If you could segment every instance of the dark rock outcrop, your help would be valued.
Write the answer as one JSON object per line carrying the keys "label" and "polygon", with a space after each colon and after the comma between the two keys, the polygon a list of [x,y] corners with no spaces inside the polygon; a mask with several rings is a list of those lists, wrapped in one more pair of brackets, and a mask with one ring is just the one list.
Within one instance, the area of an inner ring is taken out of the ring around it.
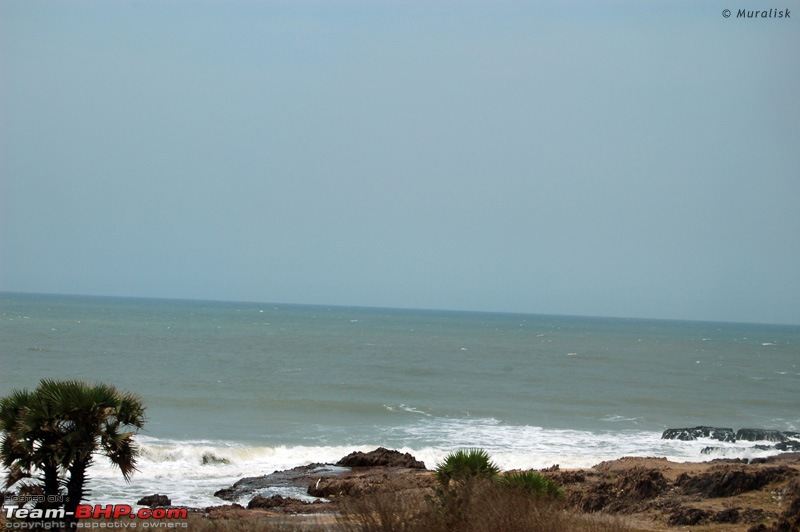
{"label": "dark rock outcrop", "polygon": [[668,484],[662,473],[658,470],[639,467],[636,467],[619,476],[615,484],[615,488],[619,494],[623,494],[630,500],[644,500],[654,498],[666,490]]}
{"label": "dark rock outcrop", "polygon": [[783,491],[782,496],[787,503],[785,509],[780,518],[779,523],[786,530],[800,530],[800,477],[794,477],[786,486]]}
{"label": "dark rock outcrop", "polygon": [[154,495],[146,496],[137,501],[137,505],[151,507],[151,508],[160,507],[167,507],[171,506],[171,499],[166,495],[156,494],[152,494]]}
{"label": "dark rock outcrop", "polygon": [[686,494],[698,494],[707,498],[727,497],[758,489],[772,482],[785,480],[794,474],[793,470],[784,466],[779,466],[750,471],[743,468],[727,468],[696,476],[692,476],[684,473],[677,478],[676,483]]}
{"label": "dark rock outcrop", "polygon": [[308,495],[325,498],[337,498],[343,496],[357,496],[380,493],[398,493],[405,490],[425,490],[433,488],[435,481],[434,477],[425,470],[406,468],[380,467],[372,469],[368,468],[354,469],[348,473],[335,477],[320,478],[309,484],[307,490]]}
{"label": "dark rock outcrop", "polygon": [[289,500],[279,495],[274,495],[270,497],[265,497],[258,495],[251,499],[247,506],[248,509],[267,509],[281,507],[285,506]]}
{"label": "dark rock outcrop", "polygon": [[[734,433],[732,429],[700,426],[691,428],[673,428],[665,430],[662,434],[662,439],[675,439],[687,441],[702,438],[715,439],[724,442],[755,441],[777,442],[772,445],[759,444],[753,445],[751,449],[761,451],[792,452],[800,452],[800,433],[795,432],[766,429],[743,428],[738,430]],[[707,446],[701,450],[701,454],[711,454],[725,450],[725,447],[713,446]]]}
{"label": "dark rock outcrop", "polygon": [[673,526],[694,526],[708,521],[711,516],[710,512],[696,508],[680,506],[670,514],[667,520],[668,525]]}
{"label": "dark rock outcrop", "polygon": [[624,469],[606,472],[603,479],[599,482],[592,483],[584,489],[577,490],[570,494],[568,503],[584,512],[596,512],[601,511],[615,513],[631,513],[648,506],[652,500],[666,492],[669,487],[668,481],[658,469],[637,466],[630,469]]}
{"label": "dark rock outcrop", "polygon": [[401,453],[395,450],[390,450],[380,447],[367,453],[359,452],[354,452],[344,457],[336,463],[337,466],[346,467],[395,467],[415,469],[425,469],[425,464],[421,461],[416,460],[415,457],[408,453]]}
{"label": "dark rock outcrop", "polygon": [[685,441],[695,440],[699,438],[708,438],[726,442],[734,442],[736,438],[734,431],[730,428],[720,428],[704,426],[698,426],[691,428],[677,428],[665,430],[662,434],[662,439],[675,439]]}
{"label": "dark rock outcrop", "polygon": [[736,524],[741,520],[741,516],[740,512],[738,508],[730,508],[718,512],[711,518],[715,523],[726,524]]}
{"label": "dark rock outcrop", "polygon": [[[788,440],[772,445],[756,444],[750,447],[751,449],[763,451],[800,452],[800,441]],[[725,451],[725,447],[713,446],[708,446],[701,449],[701,454],[713,454],[716,452],[721,452]],[[755,462],[762,459],[752,459]]]}
{"label": "dark rock outcrop", "polygon": [[792,440],[788,440],[783,442],[779,443],[774,446],[774,449],[783,451],[794,452],[800,452],[800,441]]}
{"label": "dark rock outcrop", "polygon": [[724,450],[724,448],[723,447],[713,446],[706,446],[701,450],[701,454],[712,454],[716,452],[720,452]]}
{"label": "dark rock outcrop", "polygon": [[214,495],[224,500],[234,502],[246,497],[251,496],[266,488],[279,488],[286,487],[305,488],[311,480],[341,474],[343,469],[323,464],[312,464],[305,466],[300,466],[286,471],[276,471],[271,474],[257,477],[250,477],[242,478],[230,487],[218,490]]}
{"label": "dark rock outcrop", "polygon": [[364,486],[353,487],[354,480],[341,480],[337,478],[345,475],[353,468],[385,468],[425,470],[425,464],[409,454],[383,448],[379,448],[367,453],[355,452],[343,457],[336,465],[326,464],[313,464],[282,471],[276,471],[268,475],[242,478],[230,487],[218,490],[214,495],[222,499],[233,502],[239,501],[247,497],[253,497],[266,488],[282,488],[286,487],[307,489],[308,494],[315,497],[325,497],[331,494],[347,493],[354,490],[362,490]]}
{"label": "dark rock outcrop", "polygon": [[568,470],[566,471],[560,471],[553,473],[545,473],[547,477],[561,485],[576,484],[586,482],[586,472],[582,470],[578,470],[572,471]]}
{"label": "dark rock outcrop", "polygon": [[571,492],[568,498],[568,503],[573,506],[584,512],[590,513],[599,512],[605,510],[615,498],[614,490],[611,484],[607,482],[601,482],[591,486],[590,488],[584,491]]}
{"label": "dark rock outcrop", "polygon": [[757,429],[747,428],[737,430],[736,435],[736,440],[751,441],[785,442],[789,439],[787,435],[780,431],[776,430]]}

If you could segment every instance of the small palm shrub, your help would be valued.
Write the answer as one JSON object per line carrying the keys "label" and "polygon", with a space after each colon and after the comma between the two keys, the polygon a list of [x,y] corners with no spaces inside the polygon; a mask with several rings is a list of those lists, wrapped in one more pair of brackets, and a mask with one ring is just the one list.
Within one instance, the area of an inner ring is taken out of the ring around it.
{"label": "small palm shrub", "polygon": [[499,467],[491,461],[489,455],[484,449],[473,448],[472,449],[460,450],[448,454],[442,462],[438,464],[435,470],[435,477],[442,487],[447,487],[451,480],[456,481],[462,481],[470,479],[491,479],[498,475],[500,471]]}
{"label": "small palm shrub", "polygon": [[557,483],[540,473],[533,471],[524,471],[522,472],[508,472],[497,477],[497,481],[499,485],[512,489],[521,491],[529,495],[536,496],[544,496],[554,498],[559,498],[563,497],[563,490]]}

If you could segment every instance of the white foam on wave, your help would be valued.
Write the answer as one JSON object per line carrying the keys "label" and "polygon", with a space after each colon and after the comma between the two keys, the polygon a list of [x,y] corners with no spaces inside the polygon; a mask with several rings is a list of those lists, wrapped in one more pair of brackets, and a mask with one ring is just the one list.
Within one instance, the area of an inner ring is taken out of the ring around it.
{"label": "white foam on wave", "polygon": [[485,449],[502,469],[538,469],[558,464],[563,468],[582,468],[591,467],[603,461],[616,459],[624,456],[663,457],[676,462],[699,462],[711,460],[716,456],[701,453],[706,447],[721,447],[727,457],[754,458],[776,454],[776,451],[753,450],[751,442],[728,443],[710,439],[687,441],[661,439],[661,432],[640,430],[602,431],[595,432],[563,429],[551,429],[533,426],[504,424],[495,419],[436,419],[423,420],[411,427],[387,430],[388,439],[403,442],[400,447],[413,454],[431,469],[445,457],[447,453],[460,448],[478,447]]}
{"label": "white foam on wave", "polygon": [[333,446],[291,446],[261,447],[222,441],[190,441],[168,440],[139,436],[137,440],[141,450],[136,472],[129,483],[125,483],[119,471],[106,460],[99,458],[90,471],[92,493],[89,502],[132,504],[145,495],[160,493],[170,496],[173,504],[194,507],[203,507],[222,504],[227,502],[213,496],[216,491],[229,486],[242,478],[262,475],[316,462],[333,463],[355,450],[368,451],[375,447]]}
{"label": "white foam on wave", "polygon": [[[431,470],[450,452],[457,449],[477,447],[485,449],[501,469],[538,469],[558,464],[562,468],[583,468],[625,456],[665,457],[676,462],[699,462],[721,457],[754,458],[776,453],[752,449],[752,442],[727,443],[709,439],[689,441],[661,440],[661,432],[638,430],[604,431],[596,432],[505,424],[493,418],[460,419],[419,417],[413,424],[379,429],[373,441],[365,441],[363,445],[298,446],[256,446],[233,442],[205,440],[174,440],[137,436],[137,442],[141,449],[137,471],[127,484],[117,469],[100,457],[90,470],[90,502],[132,504],[144,496],[156,493],[169,495],[174,505],[203,507],[227,503],[213,495],[217,490],[231,486],[241,478],[258,476],[313,463],[334,463],[353,451],[367,452],[381,446],[412,454]],[[714,448],[707,455],[700,452],[707,447]]]}

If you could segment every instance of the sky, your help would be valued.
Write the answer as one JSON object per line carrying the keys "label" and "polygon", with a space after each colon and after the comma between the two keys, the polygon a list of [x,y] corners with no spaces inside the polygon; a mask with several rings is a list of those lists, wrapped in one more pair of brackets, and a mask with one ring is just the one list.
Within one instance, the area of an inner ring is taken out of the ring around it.
{"label": "sky", "polygon": [[[268,0],[74,0],[0,0],[0,291],[77,294],[795,324],[800,324],[800,6],[793,0],[776,5],[757,0],[734,6],[727,0],[510,1]],[[791,8],[790,19],[740,19],[737,8]]]}

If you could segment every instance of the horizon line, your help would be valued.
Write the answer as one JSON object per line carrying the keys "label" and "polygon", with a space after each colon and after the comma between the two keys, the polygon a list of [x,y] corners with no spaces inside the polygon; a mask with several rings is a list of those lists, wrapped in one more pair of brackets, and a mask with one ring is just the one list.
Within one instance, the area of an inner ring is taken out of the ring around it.
{"label": "horizon line", "polygon": [[371,310],[410,311],[475,314],[487,314],[529,316],[589,319],[627,320],[719,324],[738,325],[755,325],[789,327],[799,327],[800,323],[789,323],[734,321],[702,319],[645,317],[637,316],[621,316],[582,314],[572,314],[537,312],[453,309],[425,307],[398,307],[374,305],[358,305],[319,303],[306,303],[247,300],[155,296],[63,293],[55,292],[35,292],[8,290],[0,290],[0,294],[42,296],[111,299],[149,300],[160,301],[206,302],[232,304],[241,303],[251,305],[271,305],[305,307],[347,308]]}

